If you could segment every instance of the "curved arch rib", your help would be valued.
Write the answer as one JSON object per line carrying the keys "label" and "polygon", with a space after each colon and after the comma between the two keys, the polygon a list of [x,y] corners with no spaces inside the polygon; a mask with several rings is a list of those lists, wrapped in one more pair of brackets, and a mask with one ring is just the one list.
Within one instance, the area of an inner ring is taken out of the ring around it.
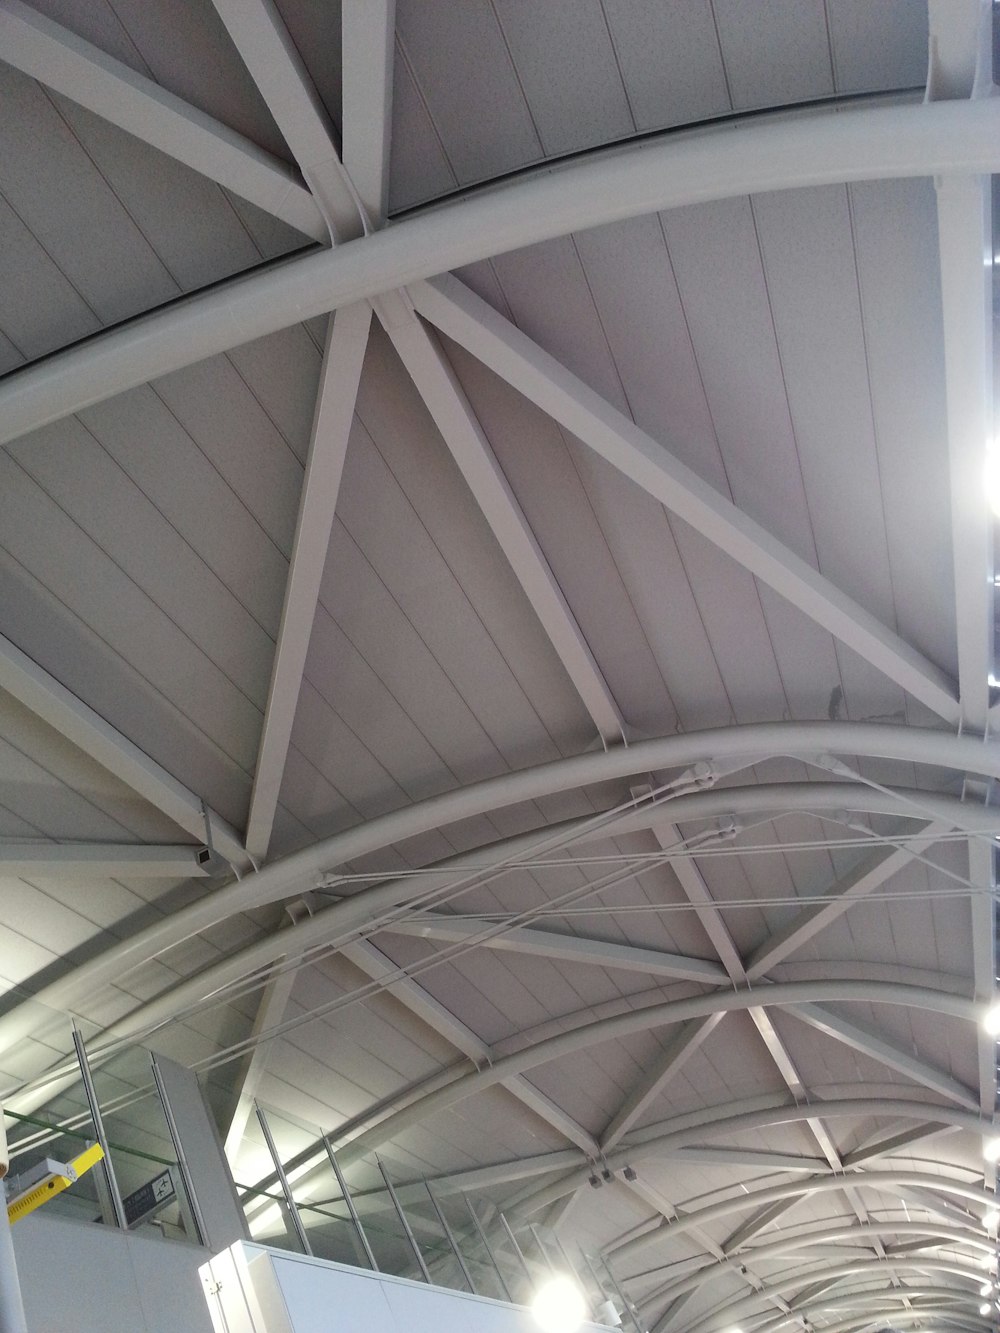
{"label": "curved arch rib", "polygon": [[472,262],[575,231],[687,204],[768,191],[860,180],[991,172],[1000,169],[1000,106],[987,100],[815,111],[784,117],[772,114],[611,151],[600,151],[573,165],[494,187],[477,197],[452,202],[326,252],[309,254],[172,305],[9,376],[0,392],[0,443],[6,443],[39,427],[150,380],[301,321]]}
{"label": "curved arch rib", "polygon": [[798,1198],[818,1193],[842,1190],[847,1181],[852,1187],[890,1190],[899,1186],[912,1186],[926,1188],[957,1196],[986,1207],[994,1206],[994,1196],[992,1192],[955,1179],[926,1172],[904,1171],[882,1171],[815,1177],[755,1190],[690,1213],[685,1213],[644,1235],[608,1250],[609,1257],[619,1260],[632,1256],[653,1245],[728,1216],[781,1200]]}
{"label": "curved arch rib", "polygon": [[[751,1099],[741,1104],[711,1108],[646,1127],[633,1132],[621,1147],[607,1157],[606,1164],[613,1171],[666,1150],[674,1150],[719,1134],[769,1128],[776,1125],[818,1117],[825,1119],[843,1116],[893,1118],[950,1126],[982,1136],[995,1133],[994,1122],[969,1111],[943,1104],[918,1102],[908,1099],[845,1098],[803,1104],[790,1102],[762,1105],[763,1099]],[[520,1200],[518,1214],[529,1214],[548,1206],[586,1181],[590,1168],[583,1164],[578,1172],[570,1174]]]}
{"label": "curved arch rib", "polygon": [[[312,887],[317,876],[342,863],[462,819],[575,788],[656,771],[715,761],[747,766],[777,755],[810,761],[825,753],[894,759],[1000,778],[1000,755],[977,740],[936,731],[882,725],[841,723],[778,723],[712,730],[641,742],[628,747],[573,757],[492,779],[415,804],[336,835],[231,884],[119,942],[37,993],[28,1004],[14,1008],[0,1022],[0,1051],[31,1030],[31,1014],[41,1006],[58,1011],[183,940],[240,912],[252,910]],[[366,897],[361,921],[382,901],[390,903],[399,896],[399,887],[379,885]],[[684,796],[669,803],[673,819],[698,817],[681,806]],[[851,787],[845,788],[840,806],[852,806]],[[726,791],[726,803],[736,809],[736,796]],[[628,831],[628,818],[624,816],[616,831]],[[345,903],[344,914],[355,910]]]}
{"label": "curved arch rib", "polygon": [[[881,1276],[897,1276],[908,1271],[933,1272],[968,1280],[978,1286],[984,1276],[982,1270],[973,1266],[965,1267],[957,1262],[949,1262],[929,1256],[917,1255],[911,1258],[890,1255],[886,1260],[878,1259],[832,1266],[819,1272],[798,1273],[793,1277],[767,1283],[761,1292],[744,1295],[711,1313],[685,1329],[685,1333],[709,1333],[721,1327],[729,1327],[763,1312],[758,1309],[759,1304],[769,1295],[787,1298],[811,1283],[813,1279],[833,1284],[844,1278],[852,1277],[869,1278]],[[667,1288],[662,1288],[640,1300],[641,1307],[656,1305],[666,1294]]]}
{"label": "curved arch rib", "polygon": [[[959,997],[891,983],[808,983],[778,983],[751,990],[720,992],[660,1004],[586,1024],[542,1040],[522,1050],[494,1061],[489,1067],[462,1074],[392,1114],[354,1140],[343,1150],[350,1160],[417,1123],[502,1080],[598,1043],[618,1039],[654,1028],[723,1012],[740,1011],[763,1005],[794,1004],[808,999],[898,1004],[924,1009],[977,1024],[982,1015],[982,1007]],[[632,1135],[631,1142],[640,1142],[645,1130]]]}
{"label": "curved arch rib", "polygon": [[738,1255],[709,1264],[662,1290],[662,1295],[672,1300],[701,1285],[709,1274],[714,1278],[738,1267],[750,1258],[755,1262],[806,1250],[815,1245],[857,1240],[869,1246],[872,1239],[890,1236],[915,1238],[924,1236],[991,1255],[994,1251],[991,1243],[978,1232],[944,1223],[892,1222],[871,1221],[862,1225],[824,1227],[808,1234],[797,1233],[764,1246],[754,1247]]}

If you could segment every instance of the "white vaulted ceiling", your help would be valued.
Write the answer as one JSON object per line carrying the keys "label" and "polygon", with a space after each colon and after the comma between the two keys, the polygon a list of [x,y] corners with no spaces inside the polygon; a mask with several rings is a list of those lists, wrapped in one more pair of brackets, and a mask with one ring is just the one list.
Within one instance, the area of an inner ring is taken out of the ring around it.
{"label": "white vaulted ceiling", "polygon": [[[332,1136],[346,1163],[379,1146],[412,1177],[473,1182],[517,1218],[545,1221],[608,1260],[655,1333],[746,1329],[987,1328],[977,1313],[995,1171],[982,1163],[996,1108],[996,1047],[979,1026],[995,988],[994,535],[981,477],[993,418],[991,173],[1000,169],[1000,103],[992,99],[992,8],[969,1],[854,0],[185,0],[0,0],[0,918],[0,1091],[28,1104],[66,1048],[45,1011],[75,1015],[107,1042],[145,1039],[204,1070],[224,1131],[243,1092]],[[241,1169],[266,1171],[251,1135]]]}

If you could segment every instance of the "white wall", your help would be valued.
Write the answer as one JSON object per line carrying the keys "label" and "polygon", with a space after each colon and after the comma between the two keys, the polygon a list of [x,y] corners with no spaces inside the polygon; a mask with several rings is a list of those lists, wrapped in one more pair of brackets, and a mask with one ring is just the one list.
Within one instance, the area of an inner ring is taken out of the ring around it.
{"label": "white wall", "polygon": [[[216,1333],[329,1333],[332,1327],[347,1333],[501,1333],[540,1333],[537,1325],[526,1309],[485,1298],[244,1243],[213,1259],[202,1275],[213,1304]],[[598,1333],[598,1325],[584,1324],[580,1333]]]}
{"label": "white wall", "polygon": [[203,1247],[126,1233],[105,1226],[45,1216],[44,1208],[15,1225],[11,1230],[29,1330],[36,1333],[212,1333],[212,1326],[198,1270],[211,1256]]}

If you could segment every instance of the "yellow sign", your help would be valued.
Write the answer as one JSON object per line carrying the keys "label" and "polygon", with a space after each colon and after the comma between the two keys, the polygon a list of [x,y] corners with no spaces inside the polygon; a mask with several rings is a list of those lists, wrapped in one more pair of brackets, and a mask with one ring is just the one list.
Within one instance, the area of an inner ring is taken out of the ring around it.
{"label": "yellow sign", "polygon": [[20,1220],[69,1187],[101,1160],[105,1156],[99,1143],[95,1143],[67,1164],[52,1163],[55,1168],[23,1192],[9,1200],[7,1206],[9,1219],[12,1224]]}

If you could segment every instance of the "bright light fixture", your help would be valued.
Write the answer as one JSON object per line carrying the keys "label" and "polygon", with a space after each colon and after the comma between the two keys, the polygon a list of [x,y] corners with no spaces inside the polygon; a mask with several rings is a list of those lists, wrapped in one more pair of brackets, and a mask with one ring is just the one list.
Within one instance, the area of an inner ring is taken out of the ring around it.
{"label": "bright light fixture", "polygon": [[984,1215],[983,1222],[984,1227],[988,1230],[994,1229],[1000,1221],[1000,1210],[992,1209]]}
{"label": "bright light fixture", "polygon": [[992,1308],[989,1302],[984,1302],[979,1308],[979,1315],[984,1316],[990,1314]]}
{"label": "bright light fixture", "polygon": [[982,1027],[987,1034],[993,1036],[1000,1036],[1000,1004],[994,1004],[985,1013],[982,1020]]}
{"label": "bright light fixture", "polygon": [[984,469],[984,487],[987,500],[994,513],[1000,516],[1000,448],[995,441],[987,446]]}
{"label": "bright light fixture", "polygon": [[983,1146],[983,1156],[986,1161],[993,1162],[1000,1160],[1000,1136],[986,1141]]}
{"label": "bright light fixture", "polygon": [[992,1282],[986,1280],[981,1287],[979,1294],[984,1297],[991,1295],[993,1288]]}
{"label": "bright light fixture", "polygon": [[531,1307],[536,1322],[547,1333],[573,1333],[582,1323],[588,1311],[583,1295],[577,1285],[567,1275],[557,1274],[542,1285],[536,1294]]}

